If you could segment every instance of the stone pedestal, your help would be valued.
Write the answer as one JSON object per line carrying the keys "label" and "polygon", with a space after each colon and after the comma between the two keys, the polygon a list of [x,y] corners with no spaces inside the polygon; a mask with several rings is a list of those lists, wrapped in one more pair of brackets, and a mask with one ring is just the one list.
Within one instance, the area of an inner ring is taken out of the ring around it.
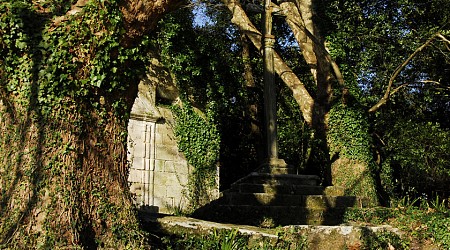
{"label": "stone pedestal", "polygon": [[286,164],[286,162],[282,159],[277,158],[274,158],[267,160],[267,163],[261,165],[261,168],[257,171],[261,173],[278,174],[296,174],[296,171],[294,167],[290,165]]}

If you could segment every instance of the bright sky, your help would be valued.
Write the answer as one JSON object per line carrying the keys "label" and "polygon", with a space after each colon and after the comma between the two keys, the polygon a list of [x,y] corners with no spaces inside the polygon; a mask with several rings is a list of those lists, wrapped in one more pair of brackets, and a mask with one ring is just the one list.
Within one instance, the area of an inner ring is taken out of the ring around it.
{"label": "bright sky", "polygon": [[203,3],[199,3],[194,7],[193,12],[195,17],[194,18],[193,25],[196,27],[203,27],[205,26],[214,24],[214,22],[207,16],[206,11],[206,7]]}

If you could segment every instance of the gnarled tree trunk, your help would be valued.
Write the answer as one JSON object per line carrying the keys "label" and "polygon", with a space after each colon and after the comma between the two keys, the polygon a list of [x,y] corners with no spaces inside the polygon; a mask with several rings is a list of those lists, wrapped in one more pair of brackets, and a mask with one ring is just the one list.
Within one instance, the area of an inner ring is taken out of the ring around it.
{"label": "gnarled tree trunk", "polygon": [[3,24],[0,30],[0,248],[22,249],[35,248],[53,249],[58,248],[144,248],[146,244],[144,234],[140,229],[132,205],[127,182],[128,171],[126,145],[127,119],[136,94],[139,77],[138,73],[128,73],[143,68],[141,54],[146,54],[145,49],[140,42],[140,38],[151,30],[162,15],[179,6],[181,2],[176,0],[144,1],[92,1],[80,1],[72,6],[44,6],[39,0],[32,3],[24,2],[0,3],[0,18]]}

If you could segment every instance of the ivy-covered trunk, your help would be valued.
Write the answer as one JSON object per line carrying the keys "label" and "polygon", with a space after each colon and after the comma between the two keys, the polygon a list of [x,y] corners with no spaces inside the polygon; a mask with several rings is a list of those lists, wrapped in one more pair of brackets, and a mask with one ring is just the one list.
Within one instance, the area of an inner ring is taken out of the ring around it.
{"label": "ivy-covered trunk", "polygon": [[327,142],[329,146],[332,181],[333,185],[344,187],[347,195],[352,195],[366,197],[369,205],[378,205],[378,198],[375,179],[376,166],[371,149],[372,145],[371,138],[369,131],[369,122],[367,112],[360,107],[354,107],[341,104],[337,104],[330,111],[328,122],[328,127]]}
{"label": "ivy-covered trunk", "polygon": [[153,1],[148,5],[134,1],[110,2],[80,0],[75,4],[54,2],[48,3],[24,1],[0,2],[0,248],[22,249],[35,248],[93,248],[136,249],[145,247],[145,238],[134,212],[127,183],[128,169],[126,155],[127,119],[136,94],[139,75],[143,73],[146,58],[147,40],[141,36],[150,30],[164,13],[178,5],[179,1]]}
{"label": "ivy-covered trunk", "polygon": [[1,216],[0,239],[1,245],[18,249],[24,249],[30,246],[46,248],[73,246],[88,247],[141,246],[143,239],[132,206],[128,190],[125,143],[126,137],[126,121],[114,115],[110,103],[105,103],[103,113],[89,104],[83,104],[82,100],[67,98],[56,105],[52,105],[49,112],[42,110],[42,106],[34,104],[36,96],[6,95],[2,90],[2,108],[1,112],[2,128],[0,147],[1,167]]}

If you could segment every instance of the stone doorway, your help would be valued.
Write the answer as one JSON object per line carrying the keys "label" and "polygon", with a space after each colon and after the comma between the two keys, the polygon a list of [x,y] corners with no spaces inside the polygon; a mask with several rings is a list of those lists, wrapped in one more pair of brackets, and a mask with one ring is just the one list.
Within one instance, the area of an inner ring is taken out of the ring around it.
{"label": "stone doorway", "polygon": [[130,166],[130,170],[128,180],[130,184],[130,190],[134,197],[134,201],[138,208],[151,212],[166,213],[172,213],[177,209],[184,209],[188,206],[187,193],[188,178],[191,170],[184,156],[178,149],[172,126],[173,122],[173,117],[171,111],[167,108],[161,107],[157,107],[155,102],[156,92],[155,82],[148,77],[139,83],[139,92],[132,109],[131,115],[128,126],[128,159]]}

